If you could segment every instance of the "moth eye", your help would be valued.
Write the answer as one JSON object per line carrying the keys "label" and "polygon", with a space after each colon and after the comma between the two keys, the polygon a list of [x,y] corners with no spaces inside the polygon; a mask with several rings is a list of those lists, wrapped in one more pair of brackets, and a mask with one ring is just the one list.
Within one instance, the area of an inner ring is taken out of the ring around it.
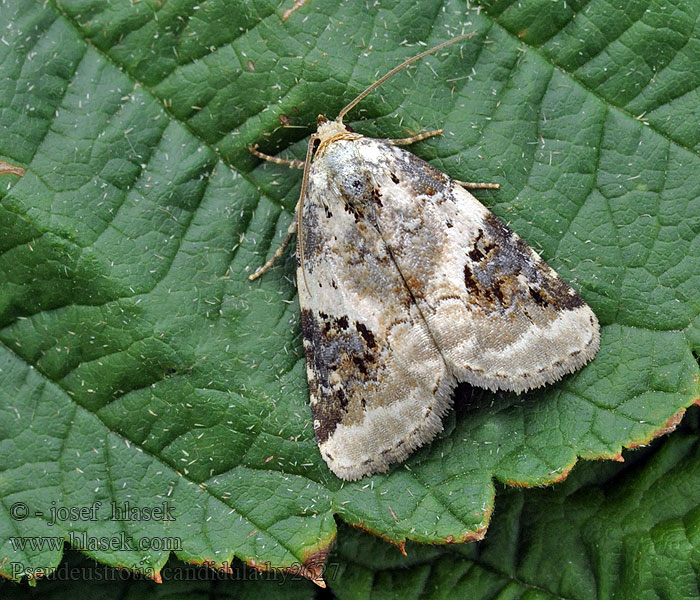
{"label": "moth eye", "polygon": [[320,143],[320,139],[316,138],[313,143],[313,150],[314,154],[316,152],[318,148]]}
{"label": "moth eye", "polygon": [[354,129],[350,126],[349,125],[345,125],[346,130],[349,132],[354,133]]}

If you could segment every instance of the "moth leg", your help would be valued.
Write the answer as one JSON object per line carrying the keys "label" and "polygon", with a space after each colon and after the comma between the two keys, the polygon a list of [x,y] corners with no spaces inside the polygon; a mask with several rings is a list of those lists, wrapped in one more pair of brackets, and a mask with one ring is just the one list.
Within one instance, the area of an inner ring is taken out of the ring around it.
{"label": "moth leg", "polygon": [[297,230],[298,222],[296,218],[293,218],[288,229],[286,236],[271,258],[267,260],[265,264],[260,267],[252,274],[248,277],[250,281],[252,281],[260,277],[268,270],[269,270],[279,257],[283,254]]}
{"label": "moth leg", "polygon": [[293,159],[294,160],[289,160],[271,156],[261,152],[254,146],[249,146],[248,148],[251,153],[255,156],[269,162],[286,166],[290,168],[303,169],[304,167],[304,161]]}
{"label": "moth leg", "polygon": [[442,135],[443,131],[442,129],[435,130],[429,131],[406,138],[393,139],[389,139],[383,140],[392,145],[409,145],[437,135]]}
{"label": "moth leg", "polygon": [[500,185],[496,183],[476,182],[469,182],[458,180],[452,180],[461,186],[466,189],[499,189]]}

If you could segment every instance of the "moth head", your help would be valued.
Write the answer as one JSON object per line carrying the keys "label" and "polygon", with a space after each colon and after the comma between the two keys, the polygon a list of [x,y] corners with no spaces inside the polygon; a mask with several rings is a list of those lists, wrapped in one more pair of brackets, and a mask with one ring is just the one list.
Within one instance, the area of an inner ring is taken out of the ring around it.
{"label": "moth head", "polygon": [[359,134],[353,133],[343,124],[336,121],[332,121],[327,119],[321,115],[318,116],[318,127],[315,136],[319,143],[314,143],[313,149],[317,156],[322,156],[327,147],[340,140],[355,139],[362,137]]}

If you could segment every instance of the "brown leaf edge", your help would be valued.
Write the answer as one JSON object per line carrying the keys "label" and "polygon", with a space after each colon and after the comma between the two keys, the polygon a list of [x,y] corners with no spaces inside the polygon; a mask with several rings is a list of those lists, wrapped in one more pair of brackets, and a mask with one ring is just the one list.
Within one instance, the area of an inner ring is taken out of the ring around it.
{"label": "brown leaf edge", "polygon": [[[553,473],[553,477],[536,483],[523,482],[515,480],[506,480],[502,482],[506,485],[521,488],[544,487],[563,482],[567,477],[579,460],[611,460],[623,462],[622,450],[613,454],[583,457],[578,456],[560,472]],[[484,525],[474,530],[466,530],[455,536],[449,535],[445,539],[432,542],[432,545],[443,545],[475,542],[483,539],[489,526],[493,510],[494,494],[491,504],[484,513]],[[627,444],[623,445],[622,449],[632,449],[647,445],[657,438],[672,432],[679,425],[687,411],[687,407],[681,409],[668,418],[666,422],[646,438],[632,440]],[[407,539],[403,537],[392,537],[388,534],[374,530],[366,525],[363,521],[356,522],[344,521],[349,525],[373,535],[397,547],[403,555],[407,556],[405,549]],[[700,396],[691,401],[688,407],[696,404],[700,407]]]}
{"label": "brown leaf edge", "polygon": [[330,537],[319,540],[316,545],[304,550],[302,554],[303,559],[302,562],[287,566],[272,566],[269,562],[259,563],[254,559],[248,559],[246,562],[247,565],[261,572],[267,571],[288,573],[294,576],[301,576],[311,581],[318,586],[322,588],[326,588],[326,584],[323,576],[326,566],[326,560],[334,543],[337,535],[334,532]]}
{"label": "brown leaf edge", "polygon": [[[444,545],[468,543],[482,540],[486,534],[493,510],[493,501],[484,514],[484,525],[474,530],[468,530],[464,531],[457,536],[449,535],[443,540],[434,543],[431,545]],[[364,521],[353,523],[346,520],[346,523],[360,530],[368,533],[394,546],[406,557],[408,556],[405,547],[407,541],[407,537],[397,538],[393,538],[366,525]]]}

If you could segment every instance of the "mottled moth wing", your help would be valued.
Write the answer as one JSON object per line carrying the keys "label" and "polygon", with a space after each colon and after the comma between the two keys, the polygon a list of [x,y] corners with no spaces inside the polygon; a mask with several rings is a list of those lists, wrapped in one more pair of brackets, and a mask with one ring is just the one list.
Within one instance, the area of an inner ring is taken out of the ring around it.
{"label": "mottled moth wing", "polygon": [[[368,474],[387,470],[389,464],[402,460],[441,429],[441,417],[449,407],[454,381],[378,230],[362,205],[348,198],[347,181],[351,193],[355,182],[350,173],[358,167],[354,162],[343,165],[333,144],[324,158],[317,157],[310,170],[302,217],[303,264],[298,267],[297,280],[312,413],[315,432],[322,456],[335,474],[344,479],[356,479]],[[343,171],[345,180],[335,178],[336,168],[329,169],[329,160]]]}
{"label": "mottled moth wing", "polygon": [[578,293],[566,283],[523,241],[461,186],[444,174],[410,153],[381,141],[364,138],[356,142],[358,154],[371,164],[373,194],[377,195],[376,224],[451,373],[458,380],[489,389],[520,392],[553,382],[578,369],[596,354],[599,344],[599,326],[595,315]]}
{"label": "mottled moth wing", "polygon": [[319,127],[320,145],[310,169],[302,213],[301,248],[297,278],[314,427],[322,456],[337,475],[348,480],[384,470],[433,437],[441,428],[441,417],[450,405],[450,395],[456,381],[465,381],[484,388],[520,392],[558,380],[592,358],[600,345],[597,318],[583,300],[529,247],[459,184],[408,152],[389,143],[346,132],[341,125],[329,122]]}

